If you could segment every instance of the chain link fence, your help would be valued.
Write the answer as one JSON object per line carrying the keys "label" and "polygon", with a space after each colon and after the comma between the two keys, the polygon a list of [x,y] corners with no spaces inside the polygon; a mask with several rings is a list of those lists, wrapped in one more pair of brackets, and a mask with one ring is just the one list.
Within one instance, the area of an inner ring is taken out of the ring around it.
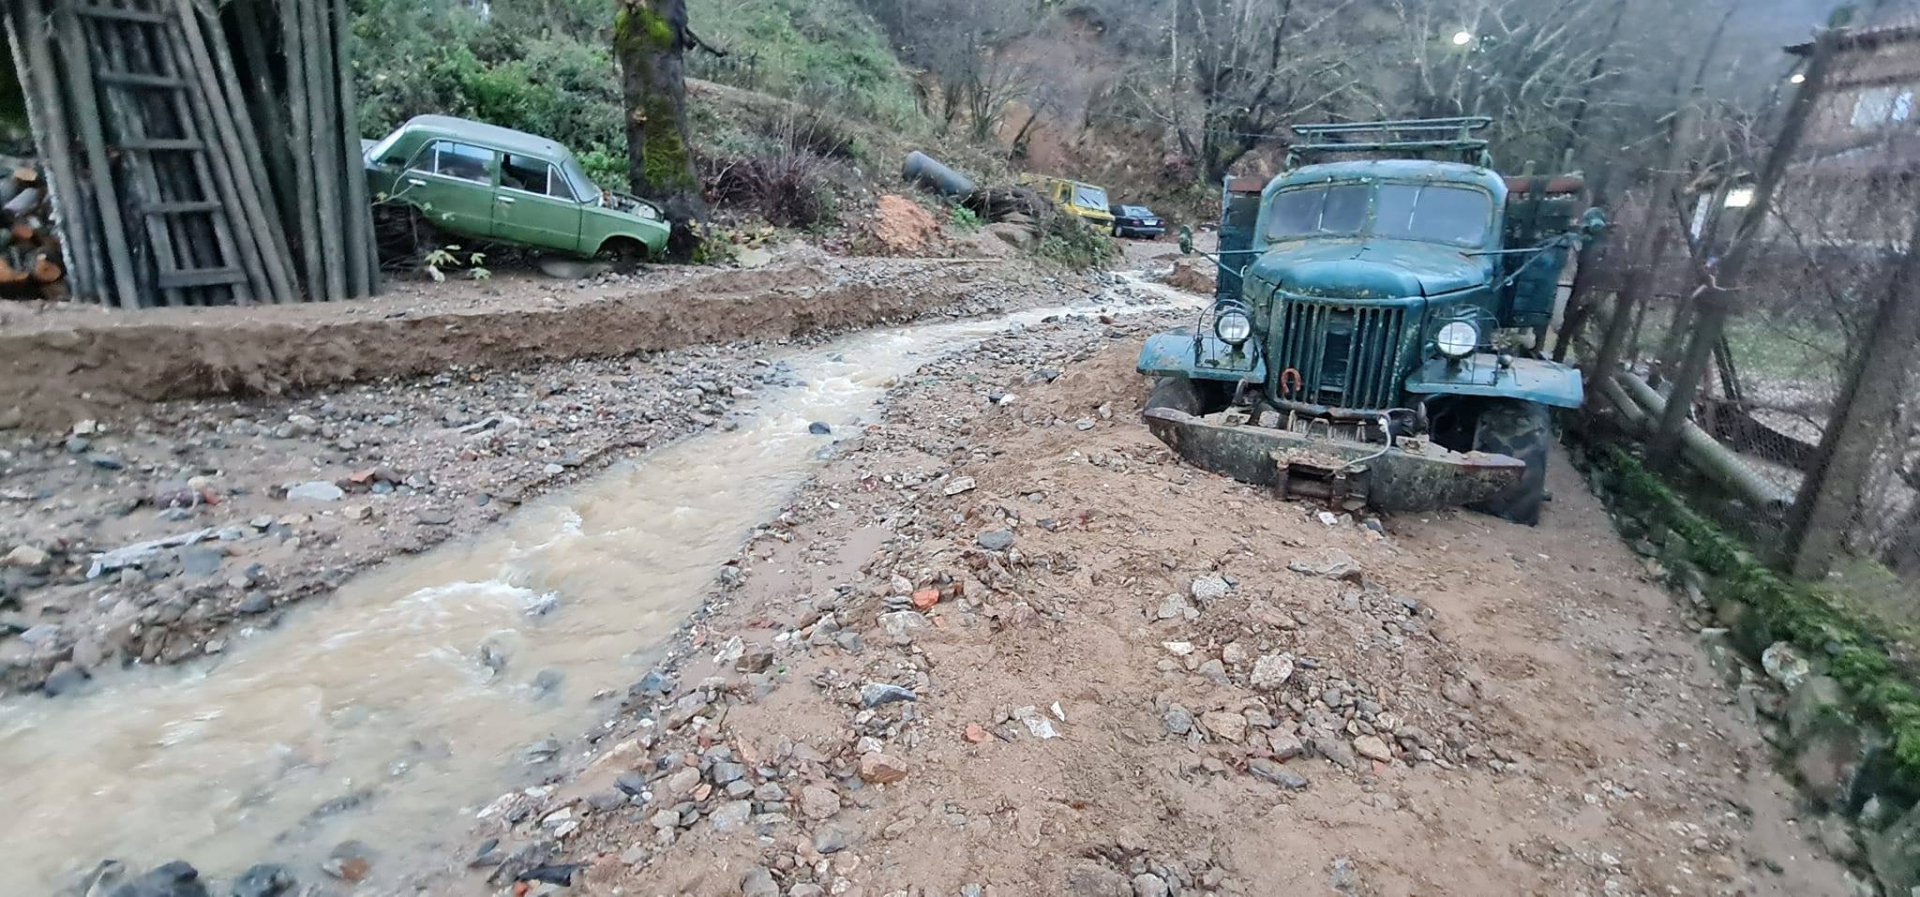
{"label": "chain link fence", "polygon": [[[1906,624],[1920,621],[1920,508],[1920,386],[1910,359],[1920,345],[1904,344],[1920,293],[1909,257],[1920,190],[1906,179],[1805,164],[1783,182],[1737,285],[1716,282],[1717,266],[1727,250],[1729,223],[1752,197],[1743,183],[1696,184],[1689,215],[1678,215],[1660,252],[1635,243],[1654,235],[1621,233],[1594,263],[1599,330],[1607,329],[1607,296],[1632,288],[1636,265],[1651,265],[1650,286],[1627,331],[1613,382],[1598,390],[1597,410],[1613,437],[1631,442],[1702,510],[1742,536],[1783,569],[1843,586],[1871,610]],[[1678,429],[1664,407],[1689,351],[1711,355]],[[1731,311],[1717,340],[1703,326],[1705,306],[1715,300]],[[1574,349],[1592,377],[1597,350],[1591,338]]]}

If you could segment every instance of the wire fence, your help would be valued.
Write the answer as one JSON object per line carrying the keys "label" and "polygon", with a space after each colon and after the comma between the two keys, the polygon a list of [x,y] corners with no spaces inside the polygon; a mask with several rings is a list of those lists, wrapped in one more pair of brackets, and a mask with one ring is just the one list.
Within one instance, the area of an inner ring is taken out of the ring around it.
{"label": "wire fence", "polygon": [[[1645,302],[1629,311],[1615,374],[1600,385],[1590,413],[1610,436],[1635,446],[1700,508],[1746,538],[1780,567],[1804,577],[1838,584],[1905,624],[1920,621],[1920,506],[1920,386],[1911,357],[1920,350],[1912,324],[1920,293],[1910,253],[1920,192],[1904,178],[1828,172],[1802,165],[1783,182],[1764,225],[1756,231],[1738,283],[1716,282],[1743,191],[1709,186],[1692,198],[1691,217],[1678,214],[1659,252],[1640,242],[1656,235],[1621,233],[1595,258],[1590,295],[1572,301],[1596,301],[1597,332],[1605,332],[1619,295],[1643,278]],[[1684,415],[1668,415],[1666,405],[1692,354],[1705,363]],[[1574,350],[1594,377],[1599,337],[1590,333]],[[1716,307],[1725,309],[1724,326],[1708,327]]]}

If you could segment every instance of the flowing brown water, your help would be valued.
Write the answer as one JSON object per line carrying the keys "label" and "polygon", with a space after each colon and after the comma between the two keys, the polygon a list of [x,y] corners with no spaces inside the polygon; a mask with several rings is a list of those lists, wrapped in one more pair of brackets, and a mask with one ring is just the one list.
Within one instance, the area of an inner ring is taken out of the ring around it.
{"label": "flowing brown water", "polygon": [[[374,846],[376,882],[465,832],[476,807],[528,777],[522,752],[543,737],[577,737],[608,712],[594,693],[627,688],[651,665],[755,525],[771,517],[812,471],[828,439],[808,433],[811,421],[828,421],[840,435],[870,416],[890,383],[934,358],[971,347],[988,336],[1068,310],[1047,308],[995,319],[859,334],[783,359],[802,385],[768,391],[740,428],[695,436],[524,507],[481,535],[372,570],[210,662],[108,676],[94,693],[61,702],[26,696],[0,703],[1,862],[18,893],[53,893],[105,856],[137,868],[179,858],[221,876],[262,860],[288,863],[307,879],[332,845],[350,837]],[[1191,298],[1139,283],[1118,295],[1136,311],[1194,303]],[[508,659],[498,674],[478,660],[483,644]],[[552,693],[532,684],[543,670],[564,675]]]}

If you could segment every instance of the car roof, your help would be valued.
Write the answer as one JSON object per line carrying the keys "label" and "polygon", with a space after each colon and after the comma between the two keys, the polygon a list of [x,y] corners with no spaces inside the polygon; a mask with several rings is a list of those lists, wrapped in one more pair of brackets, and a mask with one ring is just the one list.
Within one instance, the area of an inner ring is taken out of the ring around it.
{"label": "car roof", "polygon": [[1485,187],[1498,198],[1505,198],[1505,180],[1489,168],[1454,162],[1444,162],[1429,160],[1387,159],[1383,160],[1352,160],[1303,166],[1278,176],[1273,183],[1288,185],[1308,184],[1333,180],[1351,180],[1365,178],[1396,180],[1429,180],[1452,183],[1468,183]]}
{"label": "car roof", "polygon": [[472,140],[509,153],[521,153],[555,159],[568,157],[572,154],[566,147],[550,139],[524,132],[486,123],[451,116],[428,114],[409,119],[402,127],[452,139]]}

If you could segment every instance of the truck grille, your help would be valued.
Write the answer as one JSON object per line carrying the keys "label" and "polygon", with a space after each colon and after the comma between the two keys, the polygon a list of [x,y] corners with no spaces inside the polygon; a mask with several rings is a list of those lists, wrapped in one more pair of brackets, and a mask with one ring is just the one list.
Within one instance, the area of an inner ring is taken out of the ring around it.
{"label": "truck grille", "polygon": [[1359,306],[1284,296],[1278,316],[1281,326],[1274,330],[1269,369],[1275,372],[1298,371],[1301,387],[1289,393],[1284,389],[1292,383],[1283,380],[1281,398],[1304,403],[1351,409],[1385,409],[1397,399],[1401,370],[1400,350],[1407,311],[1406,306]]}

